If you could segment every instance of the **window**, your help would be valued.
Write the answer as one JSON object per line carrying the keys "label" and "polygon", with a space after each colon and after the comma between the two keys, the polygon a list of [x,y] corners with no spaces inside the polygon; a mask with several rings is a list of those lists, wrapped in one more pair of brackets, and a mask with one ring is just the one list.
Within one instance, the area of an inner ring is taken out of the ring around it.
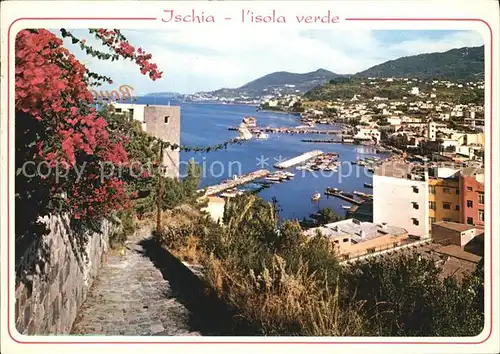
{"label": "window", "polygon": [[473,201],[471,200],[467,200],[467,206],[468,208],[472,208],[473,206]]}
{"label": "window", "polygon": [[480,204],[484,204],[484,194],[483,192],[479,192],[478,195],[478,203]]}
{"label": "window", "polygon": [[367,253],[374,253],[375,251],[375,247],[367,249]]}
{"label": "window", "polygon": [[432,194],[436,194],[436,187],[434,186],[429,186],[429,192]]}
{"label": "window", "polygon": [[120,108],[115,108],[115,112],[120,113],[122,112],[122,109]]}
{"label": "window", "polygon": [[429,223],[432,224],[436,222],[436,218],[434,217],[429,217]]}
{"label": "window", "polygon": [[129,112],[132,116],[134,112],[134,109],[129,109]]}
{"label": "window", "polygon": [[447,209],[447,210],[451,209],[451,204],[447,202],[443,202],[443,209]]}
{"label": "window", "polygon": [[443,187],[443,192],[449,194],[450,192],[450,188],[445,187],[444,189]]}
{"label": "window", "polygon": [[430,201],[429,204],[429,208],[432,210],[436,210],[436,203],[434,201]]}
{"label": "window", "polygon": [[169,116],[165,116],[164,119],[164,123],[167,124],[169,123]]}
{"label": "window", "polygon": [[467,191],[472,191],[472,187],[468,186],[467,189]]}
{"label": "window", "polygon": [[419,208],[419,207],[418,203],[414,202],[412,202],[413,206],[414,209],[418,210]]}
{"label": "window", "polygon": [[460,189],[458,188],[457,187],[455,191],[457,196],[458,195],[460,194]]}
{"label": "window", "polygon": [[335,245],[336,244],[339,244],[339,240],[334,240]]}
{"label": "window", "polygon": [[349,239],[348,238],[344,238],[343,241],[344,243],[349,242]]}
{"label": "window", "polygon": [[458,211],[460,210],[460,206],[458,205],[456,205],[455,210]]}
{"label": "window", "polygon": [[419,225],[419,223],[418,219],[414,218],[413,219],[413,224],[417,226]]}
{"label": "window", "polygon": [[443,218],[442,220],[446,222],[448,222],[452,221],[451,218]]}
{"label": "window", "polygon": [[473,219],[472,217],[467,217],[467,224],[473,225],[474,224]]}
{"label": "window", "polygon": [[413,192],[415,193],[419,193],[419,190],[417,186],[413,186]]}
{"label": "window", "polygon": [[479,210],[479,221],[485,222],[484,221],[484,210]]}

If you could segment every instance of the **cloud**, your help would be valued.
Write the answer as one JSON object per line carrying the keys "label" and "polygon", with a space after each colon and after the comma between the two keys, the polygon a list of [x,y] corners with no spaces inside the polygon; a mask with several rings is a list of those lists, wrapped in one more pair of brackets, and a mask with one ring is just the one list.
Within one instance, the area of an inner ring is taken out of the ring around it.
{"label": "cloud", "polygon": [[[153,54],[153,59],[164,73],[163,78],[155,83],[140,74],[136,65],[130,61],[110,62],[103,62],[79,53],[78,58],[86,61],[92,70],[112,77],[117,84],[128,84],[134,87],[136,94],[157,91],[193,92],[214,90],[223,87],[237,87],[266,74],[276,71],[306,72],[324,68],[340,74],[356,73],[377,64],[403,56],[431,52],[440,52],[459,47],[483,45],[481,35],[471,31],[381,31],[359,30],[314,30],[274,29],[242,26],[229,28],[221,26],[210,28],[192,28],[188,30],[122,30],[132,45],[141,47]],[[89,38],[82,29],[73,33]]]}

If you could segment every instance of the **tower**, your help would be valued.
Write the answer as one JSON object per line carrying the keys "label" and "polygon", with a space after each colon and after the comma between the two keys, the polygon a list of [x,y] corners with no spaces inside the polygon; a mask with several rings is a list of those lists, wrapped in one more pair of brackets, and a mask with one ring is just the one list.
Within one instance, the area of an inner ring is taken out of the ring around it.
{"label": "tower", "polygon": [[[144,108],[144,120],[146,132],[153,136],[171,144],[180,145],[180,106],[164,106],[160,105],[154,106],[146,105]],[[179,149],[173,150],[169,148],[166,148],[163,153],[163,159],[162,163],[166,168],[166,177],[177,178],[179,177],[179,172],[180,154]]]}

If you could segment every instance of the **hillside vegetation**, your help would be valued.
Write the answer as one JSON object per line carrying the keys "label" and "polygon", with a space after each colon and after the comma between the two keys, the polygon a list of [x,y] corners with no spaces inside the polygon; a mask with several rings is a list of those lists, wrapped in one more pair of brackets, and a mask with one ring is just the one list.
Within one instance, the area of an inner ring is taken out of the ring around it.
{"label": "hillside vegetation", "polygon": [[308,101],[328,101],[340,99],[352,99],[355,94],[358,99],[371,99],[375,97],[385,97],[391,100],[399,100],[406,96],[409,101],[415,97],[410,94],[412,87],[419,87],[420,91],[427,92],[433,92],[439,100],[460,104],[474,103],[481,104],[484,102],[484,90],[475,88],[452,86],[454,87],[438,86],[432,86],[430,82],[421,82],[396,80],[391,82],[384,80],[370,80],[366,78],[353,77],[349,78],[336,78],[321,86],[316,87],[304,94],[304,99]]}
{"label": "hillside vegetation", "polygon": [[385,62],[358,73],[354,76],[361,77],[407,77],[423,79],[428,79],[439,78],[453,80],[476,80],[484,78],[484,46],[478,47],[466,47],[455,49],[440,53],[432,53],[403,57],[398,59]]}

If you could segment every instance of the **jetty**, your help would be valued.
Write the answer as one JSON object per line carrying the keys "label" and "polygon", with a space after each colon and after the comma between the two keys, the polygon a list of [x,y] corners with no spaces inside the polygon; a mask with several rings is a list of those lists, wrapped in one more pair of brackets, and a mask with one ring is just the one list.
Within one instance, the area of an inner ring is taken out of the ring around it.
{"label": "jetty", "polygon": [[274,167],[280,169],[285,169],[293,166],[298,165],[316,157],[324,154],[324,152],[320,150],[314,150],[309,152],[308,152],[287,160],[275,164]]}
{"label": "jetty", "polygon": [[[271,133],[297,134],[316,134],[337,135],[342,135],[342,131],[330,129],[315,129],[300,127],[248,127],[249,131],[252,133],[262,132]],[[228,130],[237,131],[241,128],[238,127],[229,127]]]}
{"label": "jetty", "polygon": [[342,140],[326,139],[302,139],[301,142],[312,143],[342,143]]}
{"label": "jetty", "polygon": [[361,203],[361,202],[356,200],[353,198],[347,196],[340,192],[330,191],[332,190],[327,189],[324,195],[337,197],[339,198],[349,202],[353,204],[360,205]]}
{"label": "jetty", "polygon": [[234,188],[238,186],[243,185],[258,179],[268,176],[270,173],[270,171],[263,169],[257,170],[249,173],[238,176],[233,179],[227,180],[219,184],[210,186],[197,192],[201,192],[205,191],[205,196],[211,196],[217,194],[226,190]]}

